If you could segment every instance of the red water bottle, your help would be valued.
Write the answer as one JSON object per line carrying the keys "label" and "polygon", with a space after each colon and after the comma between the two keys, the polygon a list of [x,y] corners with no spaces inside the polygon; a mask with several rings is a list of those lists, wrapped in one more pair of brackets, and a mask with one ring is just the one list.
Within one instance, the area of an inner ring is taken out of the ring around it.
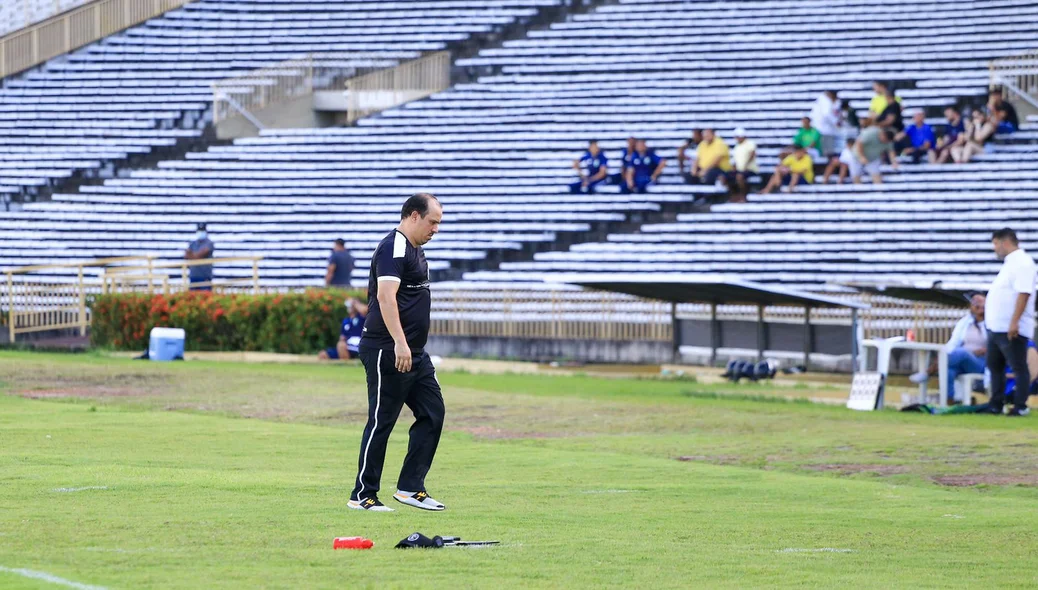
{"label": "red water bottle", "polygon": [[333,544],[333,549],[369,549],[373,547],[373,541],[363,537],[355,536],[357,537],[335,537]]}
{"label": "red water bottle", "polygon": [[913,342],[916,340],[916,335],[914,330],[913,329],[909,329],[906,334],[906,341]]}

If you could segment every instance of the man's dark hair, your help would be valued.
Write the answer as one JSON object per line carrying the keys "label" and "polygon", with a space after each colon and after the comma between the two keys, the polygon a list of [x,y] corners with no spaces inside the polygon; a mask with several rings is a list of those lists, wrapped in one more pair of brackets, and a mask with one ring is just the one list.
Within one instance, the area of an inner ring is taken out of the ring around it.
{"label": "man's dark hair", "polygon": [[872,83],[875,85],[879,85],[883,87],[883,88],[887,88],[889,87],[887,83],[883,81],[881,81],[877,80]]}
{"label": "man's dark hair", "polygon": [[345,245],[345,241],[341,238],[334,240],[335,245],[339,246],[343,246]]}
{"label": "man's dark hair", "polygon": [[1018,239],[1015,231],[1010,228],[1007,227],[994,231],[992,235],[992,239],[1005,240],[1009,240],[1012,244],[1017,245],[1018,243]]}
{"label": "man's dark hair", "polygon": [[948,105],[950,106],[945,107],[945,111],[951,110],[957,114],[961,114],[958,108],[953,105]]}
{"label": "man's dark hair", "polygon": [[434,195],[427,193],[416,193],[407,199],[404,204],[401,211],[401,219],[406,219],[410,217],[413,212],[417,212],[421,218],[425,218],[429,210],[429,203],[434,200],[439,202]]}
{"label": "man's dark hair", "polygon": [[588,146],[596,144],[599,142],[595,139],[592,139],[588,140]]}
{"label": "man's dark hair", "polygon": [[990,96],[993,95],[997,95],[1002,96],[1003,92],[1001,88],[1000,87],[990,88],[988,95]]}

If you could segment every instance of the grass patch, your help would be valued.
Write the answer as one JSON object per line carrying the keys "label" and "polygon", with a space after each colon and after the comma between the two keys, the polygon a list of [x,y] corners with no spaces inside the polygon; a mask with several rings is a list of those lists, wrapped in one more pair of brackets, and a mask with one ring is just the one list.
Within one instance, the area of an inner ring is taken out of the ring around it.
{"label": "grass patch", "polygon": [[[367,403],[359,367],[136,362],[93,355],[67,356],[0,352],[0,478],[0,566],[45,571],[77,582],[116,588],[222,588],[569,587],[745,588],[750,587],[1020,587],[1038,584],[1029,549],[1038,541],[1038,438],[1033,421],[991,417],[864,413],[784,399],[797,387],[698,385],[672,380],[445,373],[441,376],[448,411],[447,431],[428,482],[430,491],[450,508],[440,515],[406,510],[380,516],[345,510]],[[388,547],[413,531],[502,540],[499,548],[474,551],[451,549],[404,554]],[[383,484],[390,487],[406,449],[406,415],[390,444]],[[375,551],[332,552],[331,539],[344,534],[374,538]],[[34,582],[0,572],[0,587],[36,587]],[[964,546],[984,558],[956,558]]]}

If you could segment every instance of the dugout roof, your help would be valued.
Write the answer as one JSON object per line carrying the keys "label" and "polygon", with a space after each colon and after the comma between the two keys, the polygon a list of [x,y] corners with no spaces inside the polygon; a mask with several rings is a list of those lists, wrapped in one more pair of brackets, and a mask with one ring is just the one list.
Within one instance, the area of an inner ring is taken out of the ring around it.
{"label": "dugout roof", "polygon": [[782,305],[801,307],[866,309],[867,305],[851,301],[742,280],[727,275],[690,275],[678,273],[631,273],[609,274],[571,274],[554,277],[552,282],[562,282],[602,290],[623,293],[651,299],[680,303],[745,304],[769,306]]}
{"label": "dugout roof", "polygon": [[956,307],[966,308],[969,304],[969,298],[976,293],[985,294],[988,286],[969,283],[946,283],[939,281],[934,283],[920,284],[903,283],[897,284],[863,283],[845,283],[844,285],[875,294],[915,301],[921,301]]}

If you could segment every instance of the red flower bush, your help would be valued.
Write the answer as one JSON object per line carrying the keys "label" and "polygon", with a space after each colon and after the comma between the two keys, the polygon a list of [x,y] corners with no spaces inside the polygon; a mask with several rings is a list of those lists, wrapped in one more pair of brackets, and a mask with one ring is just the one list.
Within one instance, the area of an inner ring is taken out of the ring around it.
{"label": "red flower bush", "polygon": [[94,346],[130,350],[147,349],[150,330],[154,327],[177,327],[186,330],[185,348],[189,350],[266,351],[302,354],[311,353],[331,345],[337,341],[341,321],[348,314],[342,303],[347,296],[364,299],[363,292],[329,289],[313,289],[306,292],[273,295],[215,294],[208,292],[185,292],[170,296],[133,293],[99,295],[90,301],[91,319],[91,341]]}

